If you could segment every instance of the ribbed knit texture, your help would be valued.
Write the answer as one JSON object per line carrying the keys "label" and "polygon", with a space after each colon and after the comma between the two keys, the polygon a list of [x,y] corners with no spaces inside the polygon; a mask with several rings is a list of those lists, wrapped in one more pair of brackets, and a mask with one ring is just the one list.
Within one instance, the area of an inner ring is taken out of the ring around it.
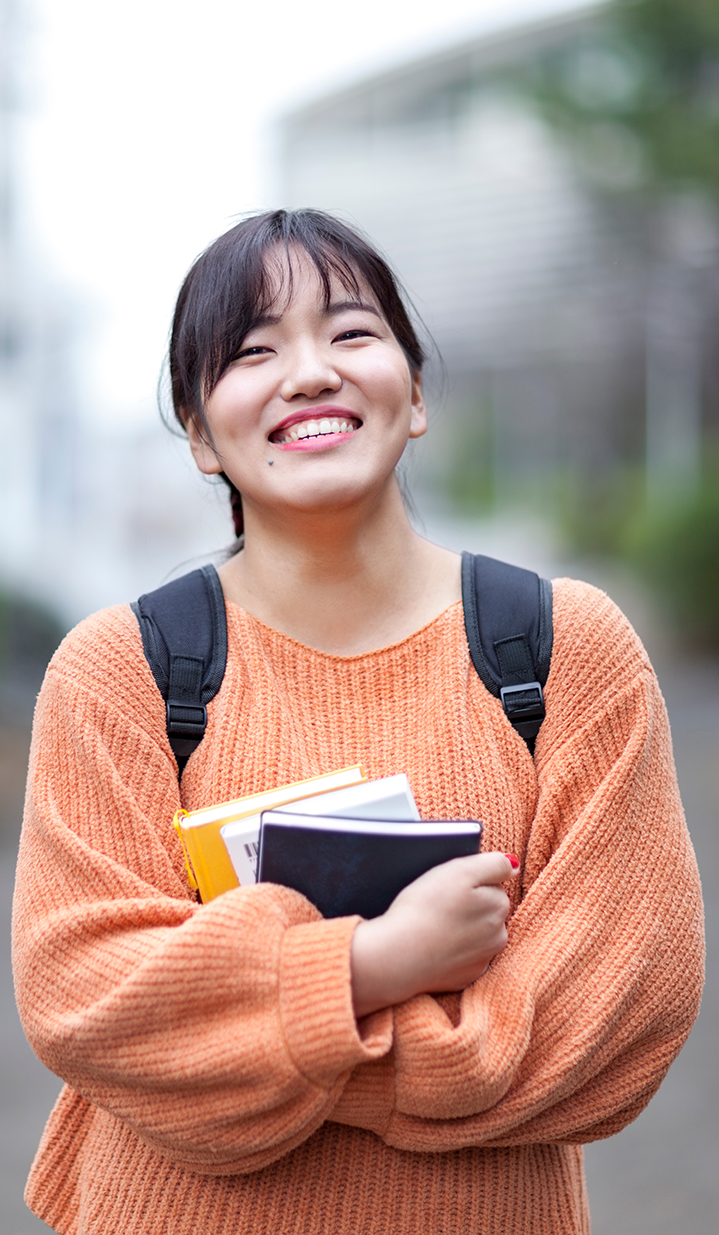
{"label": "ribbed knit texture", "polygon": [[28,1205],[61,1235],[486,1235],[584,1235],[589,1231],[580,1144],[616,1132],[638,1114],[655,1091],[696,1017],[702,981],[703,945],[699,881],[680,805],[663,702],[643,648],[621,614],[602,592],[565,579],[555,584],[555,648],[535,764],[470,665],[459,603],[401,644],[345,659],[311,651],[229,605],[229,659],[223,689],[209,708],[209,732],[182,777],[182,804],[191,809],[361,761],[372,778],[406,771],[423,817],[482,818],[485,848],[517,853],[523,880],[513,885],[508,947],[464,995],[421,996],[355,1024],[351,1006],[349,952],[356,919],[323,920],[301,896],[269,885],[235,890],[203,907],[192,900],[171,818],[180,802],[176,771],[165,733],[163,706],[143,655],[137,622],[126,606],[99,613],[72,631],[54,658],[38,703],[15,905],[15,972],[20,1013],[33,1050],[67,1083],[45,1132],[28,1184]]}

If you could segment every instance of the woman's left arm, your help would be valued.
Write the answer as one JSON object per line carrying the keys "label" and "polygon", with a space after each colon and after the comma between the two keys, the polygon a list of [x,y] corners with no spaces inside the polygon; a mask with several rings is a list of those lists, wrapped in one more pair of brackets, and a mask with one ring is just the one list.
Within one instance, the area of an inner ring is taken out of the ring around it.
{"label": "woman's left arm", "polygon": [[[539,801],[523,866],[524,898],[509,923],[509,943],[484,976],[463,992],[456,1024],[435,998],[423,994],[394,1009],[394,1103],[380,1132],[387,1143],[406,1150],[439,1152],[471,1145],[510,1145],[534,1142],[585,1142],[615,1133],[637,1116],[652,1096],[689,1033],[698,1010],[703,977],[703,922],[698,874],[679,799],[665,708],[656,680],[633,633],[622,618],[623,639],[639,651],[628,674],[626,656],[609,657],[602,667],[603,699],[584,709],[577,693],[560,692],[545,746],[538,751]],[[330,1118],[346,1123],[362,1122],[362,1089],[368,1089],[373,1069],[359,1068]],[[579,663],[571,669],[581,687],[583,672]]]}

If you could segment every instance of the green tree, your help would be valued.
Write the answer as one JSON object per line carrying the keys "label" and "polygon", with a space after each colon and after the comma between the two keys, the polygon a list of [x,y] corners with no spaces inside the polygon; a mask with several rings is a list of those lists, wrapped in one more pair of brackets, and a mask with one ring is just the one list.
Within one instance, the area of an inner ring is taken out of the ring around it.
{"label": "green tree", "polygon": [[576,41],[542,55],[529,73],[531,94],[550,123],[569,137],[584,166],[609,188],[659,191],[687,188],[704,191],[719,203],[719,0],[611,0]]}
{"label": "green tree", "polygon": [[0,716],[6,702],[27,704],[30,709],[41,683],[48,662],[66,632],[65,627],[55,613],[44,606],[25,597],[0,589]]}
{"label": "green tree", "polygon": [[[562,136],[575,155],[579,167],[612,210],[613,225],[625,227],[633,245],[641,246],[645,258],[648,335],[652,307],[669,272],[690,289],[705,339],[716,333],[716,241],[719,200],[719,0],[609,0],[574,38],[539,55],[520,82],[549,125]],[[665,601],[684,638],[719,649],[719,472],[712,443],[712,423],[716,437],[716,396],[706,401],[713,384],[710,369],[697,373],[697,390],[705,389],[702,465],[692,482],[667,472],[641,496],[642,486],[632,474],[601,477],[603,501],[567,503],[567,528],[576,546],[625,552]],[[703,203],[705,220],[710,220],[704,252],[672,250],[663,222],[680,203]],[[677,321],[685,310],[670,300],[667,313]],[[650,424],[649,397],[645,424]]]}

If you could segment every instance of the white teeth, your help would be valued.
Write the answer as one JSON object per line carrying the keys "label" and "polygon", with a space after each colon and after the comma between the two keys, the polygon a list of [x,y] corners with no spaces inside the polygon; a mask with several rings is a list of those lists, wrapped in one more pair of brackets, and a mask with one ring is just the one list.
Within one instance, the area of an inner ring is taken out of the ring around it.
{"label": "white teeth", "polygon": [[284,444],[301,440],[305,438],[328,434],[353,432],[359,426],[350,420],[345,420],[322,418],[320,421],[312,420],[305,422],[301,422],[287,429],[279,440],[279,444]]}

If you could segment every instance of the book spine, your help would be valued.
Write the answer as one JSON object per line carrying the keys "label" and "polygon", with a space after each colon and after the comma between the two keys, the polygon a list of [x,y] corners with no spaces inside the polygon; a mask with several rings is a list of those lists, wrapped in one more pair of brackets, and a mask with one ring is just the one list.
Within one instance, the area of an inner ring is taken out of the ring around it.
{"label": "book spine", "polygon": [[191,827],[183,826],[183,821],[179,820],[179,828],[182,832],[184,847],[188,855],[202,902],[206,903],[225,892],[240,885],[220,833],[221,822],[217,822]]}
{"label": "book spine", "polygon": [[188,880],[193,891],[199,891],[199,887],[190,859],[187,847],[185,843],[184,832],[180,821],[188,816],[188,812],[180,808],[175,814],[173,820],[173,824],[181,843],[184,857]]}

